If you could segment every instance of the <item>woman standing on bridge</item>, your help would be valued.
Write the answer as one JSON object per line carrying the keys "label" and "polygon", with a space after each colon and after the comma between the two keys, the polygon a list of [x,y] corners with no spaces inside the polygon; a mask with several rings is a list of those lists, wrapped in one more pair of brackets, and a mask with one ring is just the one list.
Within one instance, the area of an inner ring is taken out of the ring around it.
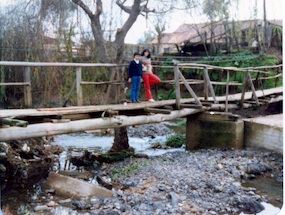
{"label": "woman standing on bridge", "polygon": [[160,78],[154,74],[153,74],[152,70],[153,68],[151,64],[151,55],[149,50],[145,48],[141,54],[141,59],[143,66],[143,80],[145,88],[145,92],[147,101],[154,102],[156,101],[153,99],[150,86],[156,84],[160,83]]}

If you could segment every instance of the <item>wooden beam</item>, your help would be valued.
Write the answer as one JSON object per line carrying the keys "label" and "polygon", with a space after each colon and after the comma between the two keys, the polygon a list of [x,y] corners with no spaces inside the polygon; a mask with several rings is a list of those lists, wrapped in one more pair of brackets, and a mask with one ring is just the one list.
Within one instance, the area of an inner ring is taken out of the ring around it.
{"label": "wooden beam", "polygon": [[25,67],[24,72],[24,82],[29,83],[29,85],[24,85],[24,96],[25,106],[28,107],[32,107],[32,101],[31,84],[31,80],[30,67]]}
{"label": "wooden beam", "polygon": [[226,96],[225,107],[225,111],[228,112],[228,98],[229,94],[228,96],[229,92],[229,76],[230,78],[229,70],[227,70],[227,75],[226,90]]}
{"label": "wooden beam", "polygon": [[185,78],[179,70],[178,70],[180,78],[180,80],[181,78],[186,88],[194,99],[195,99],[195,102],[199,105],[201,105],[201,103],[199,99],[191,87],[187,82]]}
{"label": "wooden beam", "polygon": [[8,118],[0,118],[0,124],[5,125],[15,126],[22,127],[27,127],[29,123],[26,121],[16,119]]}
{"label": "wooden beam", "polygon": [[144,111],[151,113],[155,113],[170,114],[171,112],[171,110],[156,108],[145,108]]}
{"label": "wooden beam", "polygon": [[77,104],[78,106],[82,106],[83,102],[82,89],[81,83],[82,79],[82,69],[81,67],[77,67],[76,70],[76,84],[77,100]]}
{"label": "wooden beam", "polygon": [[190,108],[199,109],[203,109],[203,106],[202,105],[194,104],[181,104],[181,107],[184,108]]}
{"label": "wooden beam", "polygon": [[29,82],[12,82],[8,83],[0,83],[0,86],[29,86],[32,84]]}
{"label": "wooden beam", "polygon": [[211,82],[208,72],[208,68],[206,66],[204,69],[204,76],[206,80],[208,88],[209,89],[214,100],[214,103],[218,103],[216,98],[214,90],[212,85]]}
{"label": "wooden beam", "polygon": [[180,103],[181,105],[180,101],[181,97],[180,90],[179,75],[180,71],[179,72],[179,67],[176,65],[175,64],[174,71],[175,85],[176,101],[176,105],[179,110],[180,108]]}
{"label": "wooden beam", "polygon": [[256,94],[255,88],[253,82],[251,78],[251,75],[249,71],[247,73],[248,78],[251,88],[253,96],[254,100],[255,99],[257,107],[258,106],[260,105],[260,104],[258,100],[258,98]]}
{"label": "wooden beam", "polygon": [[47,123],[33,124],[29,125],[25,128],[12,127],[8,128],[0,128],[0,141],[6,141],[24,139],[62,134],[70,133],[79,132],[90,130],[111,128],[145,124],[155,123],[172,120],[178,118],[184,117],[193,114],[201,112],[201,110],[184,108],[186,109],[177,110],[173,111],[169,114],[158,114],[147,116],[143,115],[130,117],[126,116],[117,116],[105,118],[89,119],[82,120],[72,121],[68,123]]}

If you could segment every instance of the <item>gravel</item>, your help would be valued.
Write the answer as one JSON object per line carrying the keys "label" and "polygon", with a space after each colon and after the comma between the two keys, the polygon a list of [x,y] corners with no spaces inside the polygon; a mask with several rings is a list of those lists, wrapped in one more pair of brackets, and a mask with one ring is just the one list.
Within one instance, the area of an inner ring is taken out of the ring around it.
{"label": "gravel", "polygon": [[[90,210],[83,214],[131,214],[135,215],[152,214],[222,214],[257,213],[263,210],[264,206],[260,202],[266,202],[268,198],[258,195],[255,188],[247,187],[243,187],[241,184],[243,180],[253,177],[253,175],[264,175],[268,174],[277,179],[282,181],[282,156],[271,151],[260,149],[249,148],[244,150],[233,150],[203,149],[194,151],[174,152],[155,157],[147,158],[131,158],[124,161],[103,166],[100,174],[106,178],[113,179],[114,189],[113,187],[114,197],[102,200],[100,204],[91,204]],[[78,204],[78,199],[73,201]]]}

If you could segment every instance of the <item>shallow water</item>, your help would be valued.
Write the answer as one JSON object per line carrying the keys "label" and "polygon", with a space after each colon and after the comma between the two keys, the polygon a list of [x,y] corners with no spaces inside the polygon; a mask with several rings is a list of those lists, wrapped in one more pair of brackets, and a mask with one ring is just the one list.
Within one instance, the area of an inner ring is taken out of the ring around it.
{"label": "shallow water", "polygon": [[253,180],[249,180],[244,183],[242,183],[242,186],[247,187],[251,187],[256,188],[256,193],[263,196],[268,196],[270,197],[268,203],[269,203],[279,208],[281,208],[283,204],[281,199],[280,198],[283,194],[282,184],[281,183],[276,181],[274,177],[258,177]]}
{"label": "shallow water", "polygon": [[[108,151],[111,147],[114,141],[114,136],[100,136],[92,134],[84,133],[76,133],[74,134],[70,134],[58,135],[55,139],[54,144],[57,144],[67,149],[69,148],[76,149],[86,149],[89,151],[100,151],[104,152]],[[165,153],[174,151],[185,150],[183,149],[150,149],[151,145],[155,143],[164,143],[167,139],[168,136],[158,136],[154,138],[144,137],[146,138],[139,138],[129,137],[129,145],[134,148],[136,153],[143,153],[149,156],[156,156],[161,155]]]}

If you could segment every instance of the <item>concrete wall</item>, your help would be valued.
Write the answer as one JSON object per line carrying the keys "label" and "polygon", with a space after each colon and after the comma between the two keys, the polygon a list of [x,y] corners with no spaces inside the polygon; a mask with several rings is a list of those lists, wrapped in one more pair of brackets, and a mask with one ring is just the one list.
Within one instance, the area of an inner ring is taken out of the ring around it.
{"label": "concrete wall", "polygon": [[283,126],[278,125],[277,120],[279,119],[275,119],[275,126],[271,123],[269,123],[269,116],[267,117],[252,119],[245,120],[245,124],[244,133],[245,137],[244,142],[246,147],[259,147],[269,149],[282,154],[283,152]]}
{"label": "concrete wall", "polygon": [[186,149],[189,150],[194,148],[199,145],[199,147],[211,147],[226,148],[243,149],[243,140],[244,122],[241,120],[236,120],[232,118],[227,115],[216,113],[213,114],[209,113],[204,113],[190,116],[187,118],[186,137]]}
{"label": "concrete wall", "polygon": [[245,147],[257,147],[264,148],[275,151],[279,153],[283,153],[283,114],[276,115],[272,115],[265,117],[254,118],[241,120],[224,113],[215,113],[202,113],[194,115],[190,115],[187,119],[186,136],[186,149],[190,150],[196,147],[203,147],[210,148],[208,147],[228,148],[241,149]]}

